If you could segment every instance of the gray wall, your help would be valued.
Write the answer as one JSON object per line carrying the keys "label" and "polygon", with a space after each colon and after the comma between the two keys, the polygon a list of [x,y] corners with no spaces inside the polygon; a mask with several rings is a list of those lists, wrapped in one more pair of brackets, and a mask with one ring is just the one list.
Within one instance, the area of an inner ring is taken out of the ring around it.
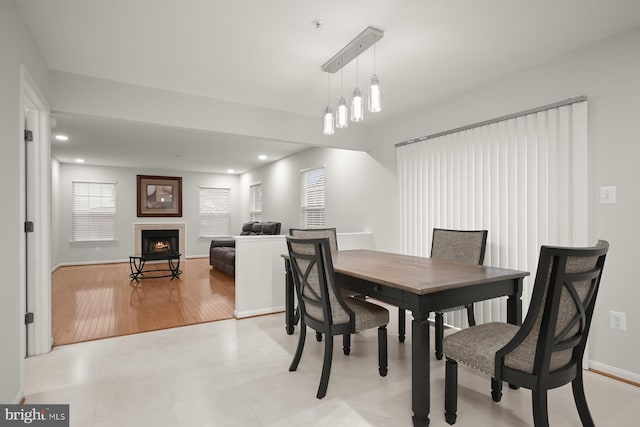
{"label": "gray wall", "polygon": [[374,231],[374,241],[379,250],[397,251],[397,223],[393,221],[398,207],[387,199],[395,194],[395,178],[394,171],[388,169],[366,152],[329,148],[314,148],[247,173],[241,177],[241,212],[248,217],[248,188],[252,183],[263,182],[263,220],[282,222],[282,230],[285,234],[290,227],[300,227],[300,171],[308,168],[324,166],[326,173],[326,226],[336,227],[338,232]]}
{"label": "gray wall", "polygon": [[[394,155],[394,143],[438,132],[581,95],[588,96],[589,144],[590,148],[589,171],[589,236],[593,243],[599,238],[608,240],[611,245],[590,334],[590,355],[595,367],[623,376],[632,373],[631,377],[638,381],[640,377],[640,318],[637,307],[640,295],[635,268],[637,253],[637,213],[640,209],[640,193],[635,187],[640,180],[640,147],[637,123],[640,117],[640,29],[579,50],[543,65],[438,103],[371,129],[369,141],[372,153],[377,160],[390,165]],[[614,205],[599,205],[599,187],[617,185],[618,204]],[[610,329],[608,315],[610,310],[625,312],[627,317],[627,332]]]}
{"label": "gray wall", "polygon": [[24,349],[20,339],[25,328],[22,322],[23,308],[21,297],[24,266],[21,262],[20,254],[24,252],[22,227],[24,199],[21,189],[23,174],[21,155],[23,144],[20,132],[20,102],[21,96],[20,67],[23,63],[40,90],[46,98],[49,92],[47,71],[39,51],[20,15],[13,1],[0,0],[0,116],[0,175],[4,184],[0,206],[1,231],[4,241],[0,248],[0,258],[9,268],[5,268],[0,285],[0,367],[0,402],[10,403],[22,397],[22,385]]}
{"label": "gray wall", "polygon": [[[230,188],[232,204],[231,213],[231,222],[232,234],[238,234],[242,221],[239,211],[239,194],[238,187],[239,179],[237,175],[209,174],[186,172],[153,170],[62,164],[59,167],[58,177],[53,179],[54,191],[54,232],[52,237],[53,257],[56,262],[51,265],[116,261],[128,260],[128,256],[133,253],[133,223],[140,222],[159,223],[186,222],[186,251],[182,251],[187,257],[208,256],[210,238],[199,238],[199,195],[198,186],[205,186]],[[116,182],[116,208],[117,212],[116,225],[116,242],[71,243],[71,182],[75,180]],[[183,217],[152,218],[138,218],[136,203],[136,178],[137,174],[148,175],[181,176],[183,191]]]}

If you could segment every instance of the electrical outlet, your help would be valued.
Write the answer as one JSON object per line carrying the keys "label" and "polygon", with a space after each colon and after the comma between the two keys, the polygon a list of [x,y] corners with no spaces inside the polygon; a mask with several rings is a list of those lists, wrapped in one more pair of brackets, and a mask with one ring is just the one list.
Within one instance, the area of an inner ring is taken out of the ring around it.
{"label": "electrical outlet", "polygon": [[95,250],[96,253],[100,253],[101,252],[101,248],[100,247],[96,247]]}
{"label": "electrical outlet", "polygon": [[626,331],[626,314],[622,312],[609,311],[610,328],[619,330]]}

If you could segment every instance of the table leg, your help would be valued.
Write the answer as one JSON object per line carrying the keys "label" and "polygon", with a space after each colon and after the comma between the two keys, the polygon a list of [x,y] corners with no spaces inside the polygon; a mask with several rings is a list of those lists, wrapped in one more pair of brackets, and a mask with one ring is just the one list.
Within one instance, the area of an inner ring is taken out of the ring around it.
{"label": "table leg", "polygon": [[398,334],[399,342],[403,343],[405,342],[406,322],[405,309],[399,307],[398,312]]}
{"label": "table leg", "polygon": [[514,293],[508,296],[507,303],[507,321],[508,323],[520,326],[522,323],[522,302],[521,297],[523,289],[523,279],[514,279]]}
{"label": "table leg", "polygon": [[[520,326],[522,323],[522,302],[521,297],[523,289],[523,279],[514,279],[514,293],[508,296],[507,303],[507,321],[508,323]],[[520,387],[512,384],[508,384],[511,389],[517,389]]]}
{"label": "table leg", "polygon": [[295,320],[294,297],[294,286],[293,279],[291,271],[290,261],[285,258],[285,312],[286,332],[288,335],[292,335],[294,331]]}
{"label": "table leg", "polygon": [[145,261],[139,258],[131,257],[130,258],[130,268],[131,272],[130,277],[131,278],[130,282],[136,281],[136,285],[139,282],[138,279],[139,276],[143,276],[142,270],[143,270],[145,263]]}
{"label": "table leg", "polygon": [[430,328],[428,320],[428,313],[414,312],[412,324],[412,399],[413,421],[414,427],[423,427],[429,425],[430,397],[430,368],[429,345],[429,338]]}
{"label": "table leg", "polygon": [[[169,280],[173,280],[174,278],[178,278],[181,273],[180,266],[180,258],[168,258],[168,263],[171,275],[171,279]],[[176,261],[175,263],[173,262]]]}

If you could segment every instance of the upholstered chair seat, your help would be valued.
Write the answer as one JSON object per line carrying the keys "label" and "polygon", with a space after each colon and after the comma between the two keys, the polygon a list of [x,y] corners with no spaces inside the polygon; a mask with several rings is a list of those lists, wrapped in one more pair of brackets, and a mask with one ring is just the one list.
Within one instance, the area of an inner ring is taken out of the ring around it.
{"label": "upholstered chair seat", "polygon": [[491,322],[470,328],[464,329],[446,338],[443,343],[443,352],[445,356],[455,360],[459,363],[466,365],[493,377],[495,373],[495,355],[496,351],[505,346],[515,335],[520,327],[511,324],[499,322]]}
{"label": "upholstered chair seat", "polygon": [[443,350],[446,357],[445,380],[445,417],[448,424],[455,424],[457,417],[457,383],[459,362],[490,376],[493,401],[501,401],[503,381],[515,388],[520,387],[531,389],[534,425],[538,427],[548,427],[547,390],[571,383],[575,402],[582,425],[590,427],[595,425],[588,407],[583,385],[582,364],[584,352],[606,256],[609,246],[606,241],[599,241],[597,245],[589,248],[569,248],[542,246],[530,306],[522,326],[496,322],[473,326],[444,337]]}

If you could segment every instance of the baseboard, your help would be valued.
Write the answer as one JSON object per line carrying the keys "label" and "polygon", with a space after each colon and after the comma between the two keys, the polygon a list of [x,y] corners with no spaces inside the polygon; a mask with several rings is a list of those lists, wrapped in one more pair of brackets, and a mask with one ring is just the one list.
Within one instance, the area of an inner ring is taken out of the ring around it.
{"label": "baseboard", "polygon": [[277,313],[285,311],[285,306],[280,307],[264,308],[265,309],[243,311],[239,312],[234,310],[234,317],[237,319],[252,317]]}
{"label": "baseboard", "polygon": [[[123,259],[121,260],[112,260],[92,261],[70,262],[60,263],[55,266],[51,271],[53,272],[61,267],[69,266],[90,265],[108,264],[121,263],[128,263],[130,259]],[[185,254],[184,258],[187,259],[208,258],[210,255],[194,255],[186,256]],[[165,260],[160,262],[166,262]]]}
{"label": "baseboard", "polygon": [[123,259],[121,260],[114,260],[94,261],[90,261],[72,262],[60,263],[55,267],[58,268],[68,266],[91,265],[107,264],[122,263],[127,263],[130,261],[127,259]]}
{"label": "baseboard", "polygon": [[635,373],[604,364],[596,361],[589,361],[589,368],[594,371],[619,380],[630,383],[637,386],[640,386],[640,374]]}
{"label": "baseboard", "polygon": [[21,388],[18,392],[12,403],[13,404],[24,404],[25,401],[24,390]]}

